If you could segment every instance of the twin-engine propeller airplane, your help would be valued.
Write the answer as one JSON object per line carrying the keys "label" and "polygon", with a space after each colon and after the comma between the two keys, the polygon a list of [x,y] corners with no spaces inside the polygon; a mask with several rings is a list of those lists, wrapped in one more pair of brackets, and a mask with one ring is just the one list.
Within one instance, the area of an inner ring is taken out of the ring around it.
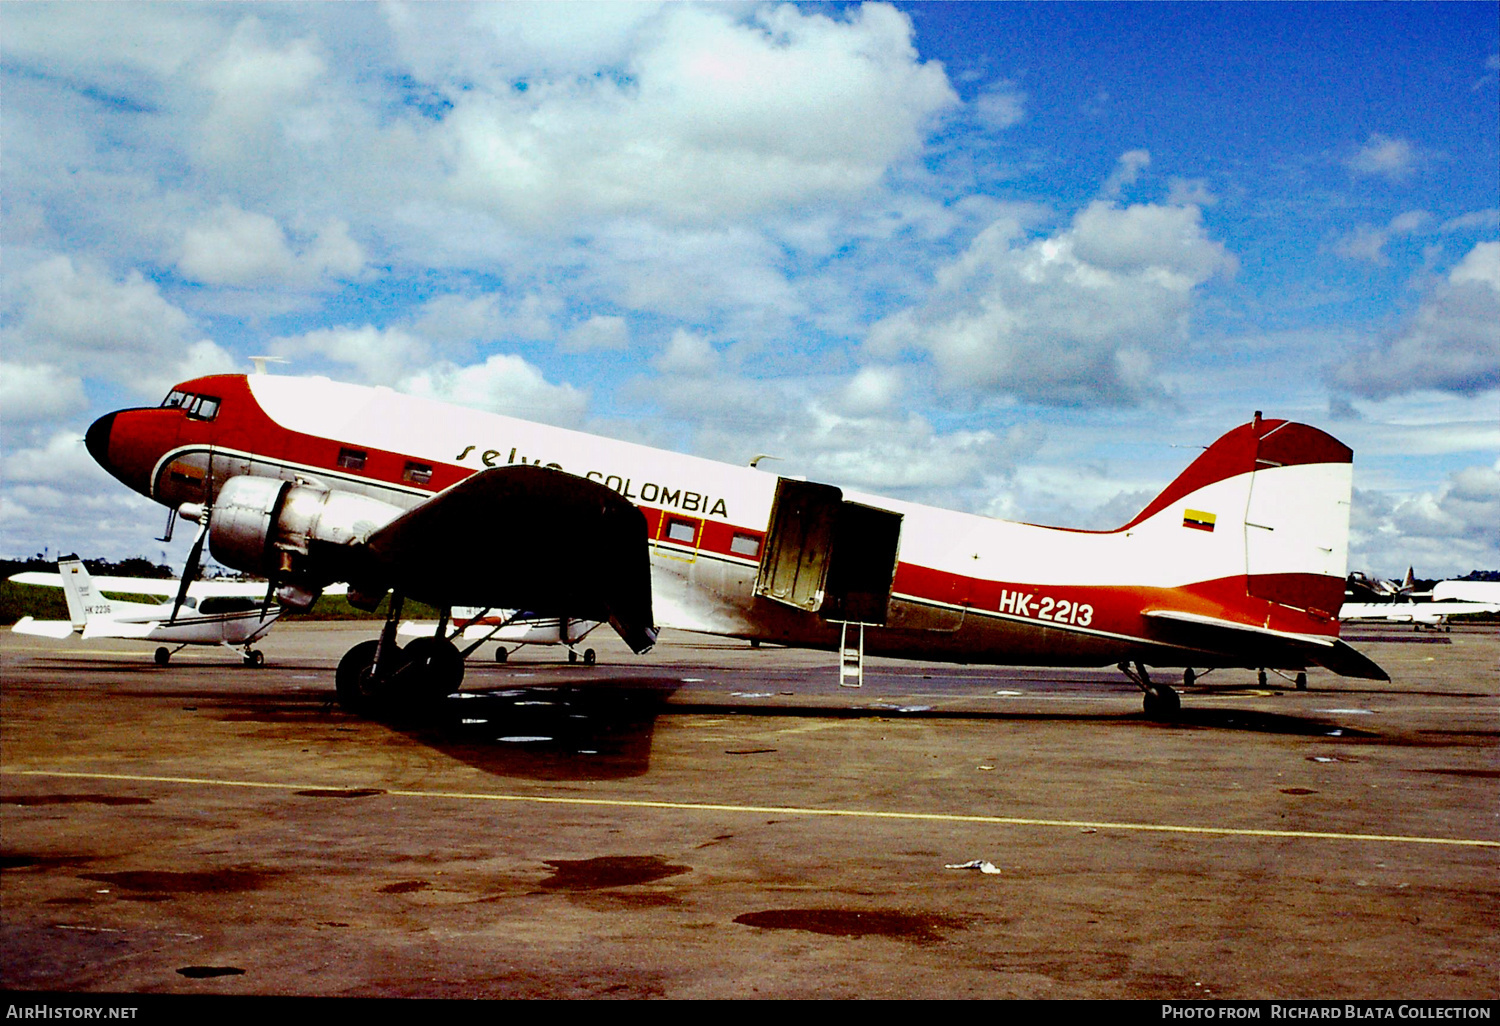
{"label": "twin-engine propeller airplane", "polygon": [[[58,563],[59,573],[25,572],[10,577],[14,583],[64,588],[70,619],[66,621],[40,621],[25,616],[12,627],[13,632],[62,639],[79,632],[83,638],[118,638],[160,643],[154,654],[157,665],[167,666],[172,653],[188,645],[218,645],[240,650],[245,665],[258,667],[264,664],[264,653],[251,647],[274,625],[282,610],[276,605],[261,602],[266,585],[200,581],[185,588],[176,580],[110,577],[93,579],[80,560],[63,560]],[[104,591],[131,594],[178,596],[176,600],[157,604],[134,603],[107,598]]]}
{"label": "twin-engine propeller airplane", "polygon": [[372,610],[389,591],[392,603],[381,635],[346,652],[335,676],[341,701],[356,710],[429,700],[458,688],[464,665],[444,615],[431,634],[399,647],[396,637],[403,599],[608,622],[635,653],[651,648],[661,627],[842,652],[842,683],[860,684],[865,654],[977,664],[1119,667],[1143,691],[1149,714],[1171,713],[1180,704],[1176,690],[1145,667],[1209,668],[1230,666],[1299,671],[1316,664],[1346,676],[1388,679],[1379,667],[1339,639],[1336,614],[1343,597],[1352,470],[1352,450],[1314,427],[1260,416],[1222,436],[1130,523],[1106,533],[1040,527],[844,492],[839,488],[326,379],[259,375],[201,377],[174,388],[162,407],[110,413],[91,425],[85,441],[94,458],[127,486],[201,523],[214,557],[224,565],[268,577],[281,602],[304,607],[330,582],[348,581],[350,602]]}

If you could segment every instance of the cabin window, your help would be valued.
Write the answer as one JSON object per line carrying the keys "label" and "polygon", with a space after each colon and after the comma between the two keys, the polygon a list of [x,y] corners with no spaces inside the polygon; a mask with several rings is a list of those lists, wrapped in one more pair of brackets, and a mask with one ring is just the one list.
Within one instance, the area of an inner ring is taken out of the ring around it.
{"label": "cabin window", "polygon": [[348,448],[341,448],[337,462],[339,467],[351,470],[363,470],[368,456],[365,451]]}
{"label": "cabin window", "polygon": [[761,539],[759,536],[741,532],[735,532],[731,541],[731,553],[751,558],[758,558],[761,543]]}
{"label": "cabin window", "polygon": [[698,524],[694,522],[675,518],[670,518],[667,525],[666,536],[668,540],[685,544],[694,544],[697,538]]}
{"label": "cabin window", "polygon": [[408,461],[405,466],[402,477],[405,482],[424,485],[430,483],[434,469],[429,465]]}

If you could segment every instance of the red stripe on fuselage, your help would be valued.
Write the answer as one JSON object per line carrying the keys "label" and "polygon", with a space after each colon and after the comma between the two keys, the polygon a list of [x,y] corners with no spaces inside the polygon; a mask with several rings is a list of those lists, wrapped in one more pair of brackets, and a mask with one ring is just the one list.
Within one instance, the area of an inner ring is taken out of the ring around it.
{"label": "red stripe on fuselage", "polygon": [[[1337,636],[1337,620],[1246,594],[1246,576],[1237,576],[1171,588],[1120,586],[1057,586],[983,579],[901,562],[892,589],[896,597],[1023,620],[1069,632],[1096,632],[1157,641],[1162,627],[1142,615],[1146,609],[1170,609],[1292,633]],[[357,439],[329,439],[293,431],[275,422],[258,404],[242,374],[199,378],[176,386],[185,391],[223,397],[218,417],[212,422],[184,419],[176,445],[234,449],[271,462],[321,469],[340,477],[352,477],[408,494],[415,490],[437,493],[476,472],[470,468],[435,462],[430,482],[419,484],[401,480],[409,457],[397,452],[370,448]],[[1353,452],[1318,429],[1279,420],[1264,420],[1232,430],[1200,457],[1127,528],[1208,484],[1254,470],[1257,457],[1283,465],[1351,461]],[[763,539],[765,525],[743,526],[636,503],[645,515],[651,538],[668,553],[689,558],[700,552],[753,569],[759,560],[731,551],[736,533]],[[1337,609],[1344,581],[1314,574],[1276,574],[1277,594],[1303,594],[1314,609]],[[674,545],[664,540],[663,516],[701,521],[696,544]],[[359,472],[337,466],[342,448],[358,448],[368,456]]]}

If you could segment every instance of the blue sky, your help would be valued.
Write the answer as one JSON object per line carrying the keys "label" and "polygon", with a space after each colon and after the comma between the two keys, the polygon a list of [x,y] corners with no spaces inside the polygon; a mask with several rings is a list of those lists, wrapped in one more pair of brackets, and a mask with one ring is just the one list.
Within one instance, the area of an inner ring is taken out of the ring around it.
{"label": "blue sky", "polygon": [[872,492],[1032,522],[1105,529],[1128,520],[1205,445],[1258,409],[1322,426],[1357,450],[1352,569],[1441,576],[1500,566],[1500,32],[1494,4],[202,5],[0,4],[0,554],[67,551],[160,557],[161,512],[94,469],[79,441],[89,421],[113,407],[157,402],[171,382],[198,373],[247,368],[250,354],[285,356],[282,373],[327,374],[738,462],[763,451],[783,457],[777,469]]}

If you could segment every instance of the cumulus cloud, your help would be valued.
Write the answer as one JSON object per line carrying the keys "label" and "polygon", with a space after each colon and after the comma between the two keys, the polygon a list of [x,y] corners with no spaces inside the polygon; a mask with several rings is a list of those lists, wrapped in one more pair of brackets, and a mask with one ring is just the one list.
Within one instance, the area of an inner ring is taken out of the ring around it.
{"label": "cumulus cloud", "polygon": [[540,371],[521,357],[513,354],[495,354],[481,364],[464,366],[443,362],[408,376],[396,383],[398,390],[414,395],[561,426],[575,426],[581,422],[588,403],[587,394],[569,385],[555,385],[548,382]]}
{"label": "cumulus cloud", "polygon": [[1338,255],[1350,260],[1366,262],[1383,266],[1390,262],[1385,252],[1385,246],[1393,239],[1420,231],[1430,223],[1432,217],[1426,211],[1414,210],[1397,215],[1387,225],[1378,227],[1367,224],[1361,224],[1335,242],[1333,248]]}
{"label": "cumulus cloud", "polygon": [[[157,285],[135,270],[118,279],[94,263],[56,256],[44,259],[20,275],[15,288],[16,324],[4,334],[8,351],[24,366],[54,368],[61,353],[78,368],[77,376],[116,380],[139,392],[155,393],[170,376],[199,368],[222,369],[232,361],[228,353],[209,340],[195,339],[191,318],[163,297]],[[53,373],[64,395],[74,395],[65,375]]]}
{"label": "cumulus cloud", "polygon": [[402,327],[381,328],[369,324],[316,330],[299,336],[278,338],[269,343],[273,355],[292,357],[303,355],[320,356],[356,369],[365,382],[373,384],[391,384],[429,356],[429,347],[424,339]]}
{"label": "cumulus cloud", "polygon": [[1026,238],[1015,220],[998,220],[978,235],[965,253],[938,272],[936,286],[923,307],[905,310],[874,325],[866,341],[872,351],[887,357],[908,349],[929,352],[949,386],[1049,403],[1093,402],[1132,403],[1156,391],[1153,361],[1184,343],[1194,288],[1236,267],[1234,258],[1205,232],[1198,207],[1143,204],[1123,207],[1100,199],[1079,212],[1068,227],[1049,237]]}
{"label": "cumulus cloud", "polygon": [[1395,332],[1330,370],[1333,384],[1360,397],[1379,398],[1421,389],[1434,389],[1471,396],[1500,386],[1500,242],[1487,242],[1476,245],[1450,273],[1426,295],[1415,314]]}
{"label": "cumulus cloud", "polygon": [[87,404],[81,380],[47,364],[21,365],[0,361],[0,422],[11,425],[58,418],[76,413],[85,408]]}
{"label": "cumulus cloud", "polygon": [[1379,133],[1372,133],[1364,145],[1346,161],[1346,166],[1357,175],[1382,178],[1394,182],[1405,181],[1418,167],[1422,158],[1416,147],[1406,139],[1389,137]]}
{"label": "cumulus cloud", "polygon": [[1356,491],[1351,526],[1351,567],[1366,567],[1391,576],[1408,565],[1417,567],[1419,575],[1453,576],[1475,569],[1494,569],[1500,556],[1500,464],[1466,467],[1454,472],[1438,490],[1397,496],[1377,491]]}
{"label": "cumulus cloud", "polygon": [[[507,223],[534,229],[584,216],[644,214],[667,221],[700,221],[743,216],[814,200],[850,197],[875,187],[891,164],[916,154],[932,117],[957,103],[941,67],[918,60],[908,17],[885,4],[863,5],[836,19],[788,5],[745,8],[670,4],[660,9],[637,35],[640,44],[601,74],[564,73],[545,65],[520,81],[492,73],[451,92],[452,107],[438,129],[447,170],[446,195],[496,214]],[[418,8],[402,14],[404,23],[417,27],[426,15]],[[559,27],[542,19],[534,40]]]}
{"label": "cumulus cloud", "polygon": [[628,347],[630,338],[629,329],[625,319],[619,316],[595,315],[571,328],[560,345],[564,351],[577,353],[624,350]]}
{"label": "cumulus cloud", "polygon": [[235,286],[284,285],[314,287],[333,279],[357,278],[365,266],[364,250],[348,235],[348,224],[335,220],[325,224],[295,249],[282,227],[274,218],[226,204],[184,233],[177,268],[187,279],[208,284]]}

